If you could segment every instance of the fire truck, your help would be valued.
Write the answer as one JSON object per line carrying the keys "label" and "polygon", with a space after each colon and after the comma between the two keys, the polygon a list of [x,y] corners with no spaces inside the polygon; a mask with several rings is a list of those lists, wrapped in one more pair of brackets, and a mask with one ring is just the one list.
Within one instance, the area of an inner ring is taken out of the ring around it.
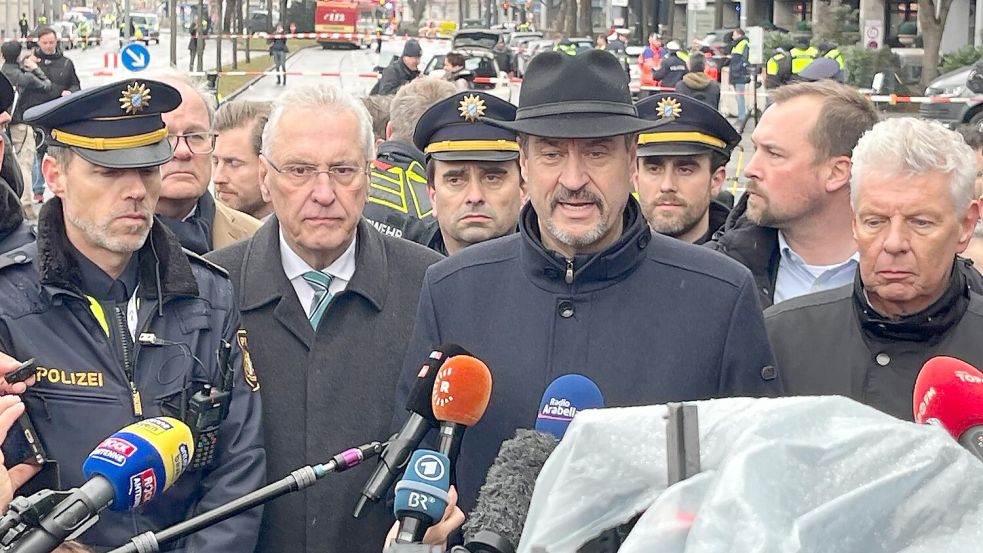
{"label": "fire truck", "polygon": [[375,4],[364,2],[341,0],[318,0],[316,5],[314,31],[318,34],[317,40],[325,49],[332,45],[347,44],[357,47],[361,47],[374,40],[374,18]]}

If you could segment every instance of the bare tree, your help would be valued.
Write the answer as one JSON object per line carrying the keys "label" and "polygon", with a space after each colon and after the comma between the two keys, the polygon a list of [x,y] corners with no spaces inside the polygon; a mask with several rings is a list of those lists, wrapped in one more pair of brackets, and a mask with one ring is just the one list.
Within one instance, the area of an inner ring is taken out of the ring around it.
{"label": "bare tree", "polygon": [[918,0],[918,17],[922,32],[923,46],[922,86],[926,86],[938,76],[939,58],[940,45],[943,31],[950,8],[953,0]]}
{"label": "bare tree", "polygon": [[581,34],[591,36],[593,35],[593,28],[592,15],[591,0],[579,0],[580,20],[579,26],[581,30],[577,35]]}
{"label": "bare tree", "polygon": [[423,16],[427,6],[427,0],[408,0],[408,4],[410,7],[413,19],[414,22],[419,25],[423,18]]}
{"label": "bare tree", "polygon": [[566,8],[565,17],[565,22],[563,32],[565,36],[570,37],[578,35],[577,0],[564,0],[563,4]]}

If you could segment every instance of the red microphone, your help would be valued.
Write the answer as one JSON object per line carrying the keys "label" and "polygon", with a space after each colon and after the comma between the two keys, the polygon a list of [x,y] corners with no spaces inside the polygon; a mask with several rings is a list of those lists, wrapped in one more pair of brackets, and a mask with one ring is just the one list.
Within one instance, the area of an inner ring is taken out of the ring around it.
{"label": "red microphone", "polygon": [[943,356],[938,356],[926,361],[915,382],[913,401],[914,418],[917,423],[935,424],[943,427],[964,447],[983,462],[983,374],[978,369],[959,359]]}
{"label": "red microphone", "polygon": [[431,397],[433,412],[440,425],[438,451],[449,458],[451,465],[451,482],[456,483],[455,467],[465,429],[476,424],[483,415],[489,403],[492,387],[492,381],[490,371],[484,363],[473,357],[465,355],[458,355],[447,359],[437,374]]}

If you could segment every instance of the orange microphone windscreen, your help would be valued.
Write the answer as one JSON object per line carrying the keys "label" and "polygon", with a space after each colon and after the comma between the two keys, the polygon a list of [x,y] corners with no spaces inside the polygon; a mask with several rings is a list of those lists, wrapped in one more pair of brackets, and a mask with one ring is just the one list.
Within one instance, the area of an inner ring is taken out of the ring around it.
{"label": "orange microphone windscreen", "polygon": [[461,424],[469,427],[478,422],[485,412],[491,395],[492,381],[489,369],[482,361],[470,356],[459,355],[450,358],[443,364],[437,375],[432,394],[432,407],[436,420]]}
{"label": "orange microphone windscreen", "polygon": [[927,361],[919,373],[915,385],[913,397],[914,418],[917,423],[938,423],[957,439],[969,428],[983,424],[983,373],[971,365],[959,359],[943,356],[937,356]]}

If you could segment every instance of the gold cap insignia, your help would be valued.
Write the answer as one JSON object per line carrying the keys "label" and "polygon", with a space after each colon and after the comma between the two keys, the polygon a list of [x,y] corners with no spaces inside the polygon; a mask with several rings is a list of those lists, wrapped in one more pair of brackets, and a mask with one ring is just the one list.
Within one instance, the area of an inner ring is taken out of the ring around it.
{"label": "gold cap insignia", "polygon": [[151,98],[150,89],[141,83],[135,83],[126,87],[119,100],[123,110],[129,115],[137,114],[149,106]]}
{"label": "gold cap insignia", "polygon": [[676,119],[682,115],[682,106],[675,98],[670,97],[664,98],[658,102],[656,112],[659,117],[663,119]]}
{"label": "gold cap insignia", "polygon": [[486,106],[484,101],[476,95],[472,95],[468,96],[465,96],[459,104],[460,116],[469,122],[476,122],[478,118],[484,115]]}

